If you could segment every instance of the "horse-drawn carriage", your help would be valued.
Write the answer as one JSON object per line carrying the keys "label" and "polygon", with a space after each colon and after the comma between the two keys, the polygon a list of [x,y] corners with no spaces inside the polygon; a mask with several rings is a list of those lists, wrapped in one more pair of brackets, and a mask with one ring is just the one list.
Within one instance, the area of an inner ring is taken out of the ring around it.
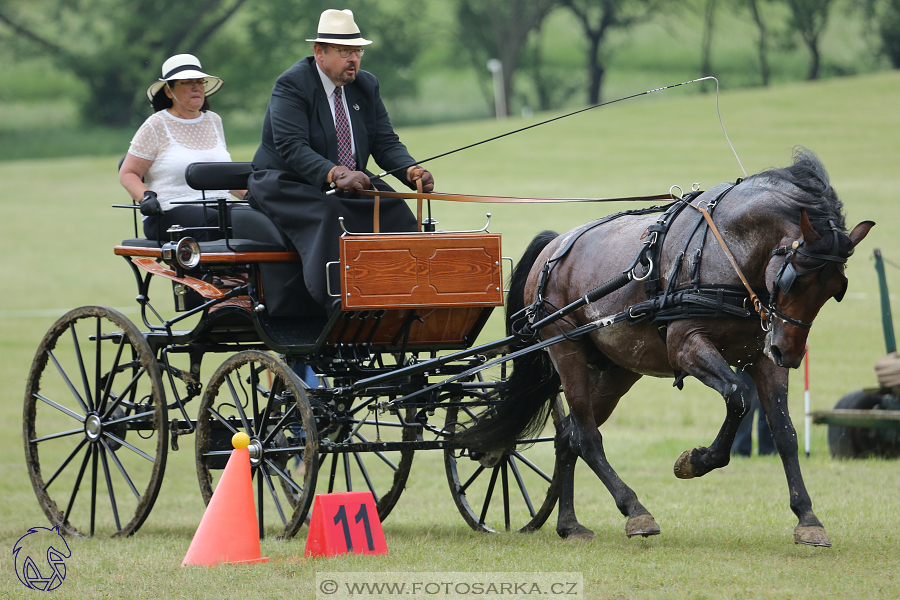
{"label": "horse-drawn carriage", "polygon": [[[74,535],[130,535],[145,521],[161,488],[167,453],[193,432],[198,479],[207,502],[230,452],[233,433],[247,432],[260,532],[292,537],[306,520],[315,493],[370,489],[385,520],[404,488],[416,450],[441,450],[452,497],[468,525],[480,531],[530,531],[542,526],[560,498],[557,531],[562,537],[589,538],[594,534],[575,519],[573,494],[575,461],[584,459],[613,495],[629,537],[659,534],[657,522],[607,462],[598,428],[641,375],[698,379],[723,395],[727,415],[713,444],[684,452],[674,465],[677,478],[695,478],[728,464],[729,450],[750,391],[731,367],[744,368],[755,381],[784,464],[797,523],[794,542],[830,546],[800,477],[796,438],[787,410],[787,370],[800,364],[809,327],[824,302],[845,292],[844,263],[874,223],[867,221],[846,233],[840,205],[817,158],[799,151],[791,167],[763,172],[745,181],[672,197],[666,205],[616,213],[559,235],[544,232],[532,242],[512,276],[507,302],[507,337],[478,346],[472,345],[494,308],[503,304],[500,236],[487,231],[345,234],[341,239],[340,275],[339,307],[326,312],[306,296],[298,255],[270,220],[248,206],[234,206],[222,240],[199,243],[175,230],[171,240],[128,239],[114,249],[132,267],[144,330],[113,309],[91,305],[70,311],[53,325],[39,347],[27,384],[24,417],[26,460],[36,494],[48,519]],[[186,176],[195,189],[241,189],[249,169],[247,164],[192,165]],[[177,316],[164,319],[149,301],[150,281],[171,280]],[[226,355],[208,381],[199,374],[208,354]],[[311,367],[316,381],[304,381],[301,374]]]}
{"label": "horse-drawn carriage", "polygon": [[[553,433],[526,442],[548,448],[533,460],[515,449],[487,467],[483,457],[447,445],[455,430],[490,403],[485,398],[503,376],[502,365],[410,399],[404,398],[439,380],[481,364],[498,353],[468,352],[495,307],[502,305],[500,235],[483,230],[477,232],[346,235],[341,239],[341,290],[339,308],[328,314],[306,293],[298,253],[268,218],[245,204],[234,203],[221,240],[196,243],[188,231],[170,231],[162,240],[126,239],[114,251],[128,262],[136,279],[143,331],[111,307],[87,306],[70,311],[54,324],[41,343],[28,380],[24,425],[27,464],[38,499],[48,518],[74,535],[132,535],[148,516],[162,484],[167,454],[194,437],[200,490],[207,503],[230,453],[232,434],[243,430],[248,436],[260,531],[291,537],[303,525],[316,492],[371,490],[381,519],[386,518],[404,490],[415,450],[442,450],[451,492],[463,516],[473,528],[487,531],[538,528],[546,519],[558,498],[552,449]],[[245,189],[248,163],[200,163],[189,166],[186,179],[196,189]],[[150,301],[150,283],[170,279],[177,317],[165,319]],[[210,378],[201,380],[201,366],[214,361],[217,368]],[[302,365],[313,368],[319,381],[304,382]],[[224,199],[203,199],[205,203],[222,204]]]}

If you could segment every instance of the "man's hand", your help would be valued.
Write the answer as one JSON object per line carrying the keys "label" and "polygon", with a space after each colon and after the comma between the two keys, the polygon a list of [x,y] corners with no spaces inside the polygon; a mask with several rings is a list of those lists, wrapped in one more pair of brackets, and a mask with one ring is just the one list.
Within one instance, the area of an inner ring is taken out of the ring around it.
{"label": "man's hand", "polygon": [[416,165],[409,168],[407,175],[408,180],[414,184],[417,180],[421,179],[423,192],[431,192],[434,188],[434,180],[431,173],[418,165]]}
{"label": "man's hand", "polygon": [[146,190],[139,204],[141,214],[145,216],[156,216],[164,214],[157,198],[157,194],[150,190]]}
{"label": "man's hand", "polygon": [[360,171],[352,171],[348,168],[344,166],[338,166],[332,172],[332,181],[338,188],[348,191],[352,191],[371,188],[371,183],[368,176],[364,173]]}

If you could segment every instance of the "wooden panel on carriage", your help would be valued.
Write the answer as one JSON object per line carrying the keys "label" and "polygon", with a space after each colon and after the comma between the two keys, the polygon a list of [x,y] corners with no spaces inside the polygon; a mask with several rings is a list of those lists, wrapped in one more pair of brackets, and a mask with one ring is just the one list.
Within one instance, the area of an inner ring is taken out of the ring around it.
{"label": "wooden panel on carriage", "polygon": [[503,305],[502,288],[500,234],[482,233],[447,233],[441,234],[343,236],[340,242],[342,306],[344,310],[358,310],[388,308],[434,307],[490,307]]}
{"label": "wooden panel on carriage", "polygon": [[482,329],[493,307],[426,307],[413,309],[398,309],[346,312],[331,331],[327,344],[332,345],[365,343],[377,347],[401,348],[405,345],[411,348],[424,346],[465,347],[474,342],[474,338]]}

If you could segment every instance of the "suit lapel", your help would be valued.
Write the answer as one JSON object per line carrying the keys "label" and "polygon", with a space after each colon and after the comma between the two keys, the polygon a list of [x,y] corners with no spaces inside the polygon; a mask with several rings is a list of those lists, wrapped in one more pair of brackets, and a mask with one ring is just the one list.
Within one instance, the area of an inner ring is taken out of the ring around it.
{"label": "suit lapel", "polygon": [[320,126],[321,130],[325,132],[327,148],[327,158],[335,163],[339,163],[337,143],[337,135],[329,101],[326,95],[320,78],[315,63],[312,62],[310,71],[311,71],[308,84],[313,85],[314,93],[315,114]]}
{"label": "suit lapel", "polygon": [[357,169],[364,170],[369,156],[367,132],[364,117],[364,98],[357,88],[356,84],[352,83],[344,86],[344,92],[346,95],[348,109],[356,151],[356,157],[358,162]]}

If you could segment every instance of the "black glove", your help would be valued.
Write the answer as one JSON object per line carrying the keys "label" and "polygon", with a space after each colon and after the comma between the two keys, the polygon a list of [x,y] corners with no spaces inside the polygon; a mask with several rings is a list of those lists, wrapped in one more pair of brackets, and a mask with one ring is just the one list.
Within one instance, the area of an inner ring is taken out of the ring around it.
{"label": "black glove", "polygon": [[146,190],[139,204],[141,214],[145,216],[156,216],[164,214],[157,198],[157,194],[150,190]]}

